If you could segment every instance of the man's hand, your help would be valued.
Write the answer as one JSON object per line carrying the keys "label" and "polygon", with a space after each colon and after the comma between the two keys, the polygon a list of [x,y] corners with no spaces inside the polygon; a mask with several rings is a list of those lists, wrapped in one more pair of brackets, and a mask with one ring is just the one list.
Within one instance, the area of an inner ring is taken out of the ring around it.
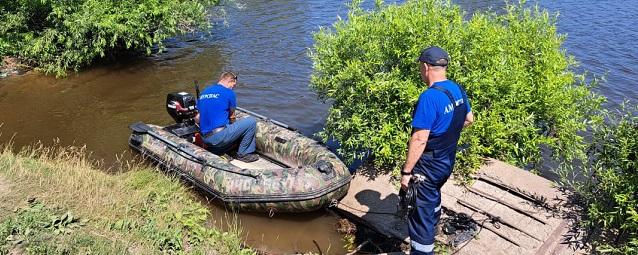
{"label": "man's hand", "polygon": [[234,108],[230,110],[229,119],[229,121],[231,124],[235,122],[236,120],[235,110]]}
{"label": "man's hand", "polygon": [[470,125],[474,122],[474,117],[473,112],[469,112],[466,114],[466,118],[464,122],[464,127],[468,127]]}
{"label": "man's hand", "polygon": [[402,175],[401,182],[401,188],[405,191],[407,191],[410,180],[412,176],[413,175]]}

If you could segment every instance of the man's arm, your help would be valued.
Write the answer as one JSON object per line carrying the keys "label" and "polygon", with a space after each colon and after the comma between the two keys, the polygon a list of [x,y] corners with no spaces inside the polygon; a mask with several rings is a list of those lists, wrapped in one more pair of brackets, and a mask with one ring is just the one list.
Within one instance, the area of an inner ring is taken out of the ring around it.
{"label": "man's arm", "polygon": [[230,123],[234,123],[236,119],[235,110],[235,108],[232,108],[228,111],[230,112],[229,115],[229,121]]}
{"label": "man's arm", "polygon": [[[418,129],[413,132],[410,140],[408,146],[408,151],[406,161],[402,171],[404,173],[411,173],[414,167],[421,156],[426,146],[429,136],[430,130]],[[408,184],[411,176],[409,175],[403,175],[401,183],[403,189],[407,189]]]}
{"label": "man's arm", "polygon": [[403,172],[411,172],[416,163],[421,156],[425,148],[427,143],[430,130],[421,129],[417,129],[412,135],[408,147],[408,152],[406,162],[403,168]]}
{"label": "man's arm", "polygon": [[236,97],[235,93],[231,90],[230,89],[230,94],[228,102],[229,116],[229,121],[231,124],[235,122],[236,118],[235,112],[237,106]]}
{"label": "man's arm", "polygon": [[473,112],[469,112],[466,114],[466,118],[464,122],[464,127],[466,127],[470,125],[474,122],[474,117]]}

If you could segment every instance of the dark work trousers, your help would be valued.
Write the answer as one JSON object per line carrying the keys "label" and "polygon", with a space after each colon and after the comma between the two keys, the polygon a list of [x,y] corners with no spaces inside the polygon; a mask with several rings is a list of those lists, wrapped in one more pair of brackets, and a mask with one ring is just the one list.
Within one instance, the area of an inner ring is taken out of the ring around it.
{"label": "dark work trousers", "polygon": [[203,139],[211,152],[219,154],[224,153],[232,147],[238,141],[240,141],[239,145],[238,154],[241,156],[255,152],[256,148],[255,134],[256,132],[256,121],[252,116],[239,119],[233,123],[228,125],[221,131],[209,137]]}
{"label": "dark work trousers", "polygon": [[441,212],[441,196],[440,192],[441,188],[445,183],[452,172],[456,155],[456,144],[446,149],[425,151],[413,169],[413,173],[422,175],[426,177],[424,181],[414,185],[418,185],[417,191],[416,208],[408,220],[409,233],[411,241],[411,254],[416,255],[424,254],[429,255],[433,255],[436,231],[436,227],[440,218]]}
{"label": "dark work trousers", "polygon": [[440,218],[441,210],[441,197],[440,190],[451,174],[454,166],[458,141],[463,128],[467,113],[467,97],[463,88],[459,86],[462,94],[463,100],[455,100],[452,95],[447,89],[433,85],[430,89],[436,89],[446,94],[454,108],[453,116],[449,126],[445,133],[438,135],[430,135],[423,154],[413,169],[413,174],[419,174],[425,177],[424,181],[413,185],[417,185],[416,209],[408,219],[409,234],[411,239],[411,254],[422,254],[433,255],[434,246],[436,231],[436,227]]}

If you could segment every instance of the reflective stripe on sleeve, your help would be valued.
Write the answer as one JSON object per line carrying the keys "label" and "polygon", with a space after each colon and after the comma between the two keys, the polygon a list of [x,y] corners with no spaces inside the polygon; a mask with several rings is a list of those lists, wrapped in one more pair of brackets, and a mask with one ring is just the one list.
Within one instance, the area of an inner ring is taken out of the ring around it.
{"label": "reflective stripe on sleeve", "polygon": [[437,211],[441,210],[441,204],[439,204],[434,210],[434,212],[439,212]]}

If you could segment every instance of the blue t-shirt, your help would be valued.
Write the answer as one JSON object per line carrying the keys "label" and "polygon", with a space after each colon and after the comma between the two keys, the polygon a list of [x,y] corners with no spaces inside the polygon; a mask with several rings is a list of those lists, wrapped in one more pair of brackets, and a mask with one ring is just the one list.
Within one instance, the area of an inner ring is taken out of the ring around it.
{"label": "blue t-shirt", "polygon": [[[444,92],[434,89],[426,89],[420,96],[415,109],[412,123],[412,127],[416,129],[421,129],[430,130],[432,135],[441,135],[446,131],[452,121],[454,109],[452,102]],[[450,91],[455,101],[463,100],[462,93],[458,85],[454,81],[446,80],[432,84],[441,87]],[[466,102],[468,114],[471,110],[469,102]]]}
{"label": "blue t-shirt", "polygon": [[236,97],[234,91],[220,84],[216,84],[208,87],[200,94],[197,105],[200,115],[200,131],[202,134],[206,134],[210,132],[214,129],[229,124],[229,119],[230,111],[236,107]]}

